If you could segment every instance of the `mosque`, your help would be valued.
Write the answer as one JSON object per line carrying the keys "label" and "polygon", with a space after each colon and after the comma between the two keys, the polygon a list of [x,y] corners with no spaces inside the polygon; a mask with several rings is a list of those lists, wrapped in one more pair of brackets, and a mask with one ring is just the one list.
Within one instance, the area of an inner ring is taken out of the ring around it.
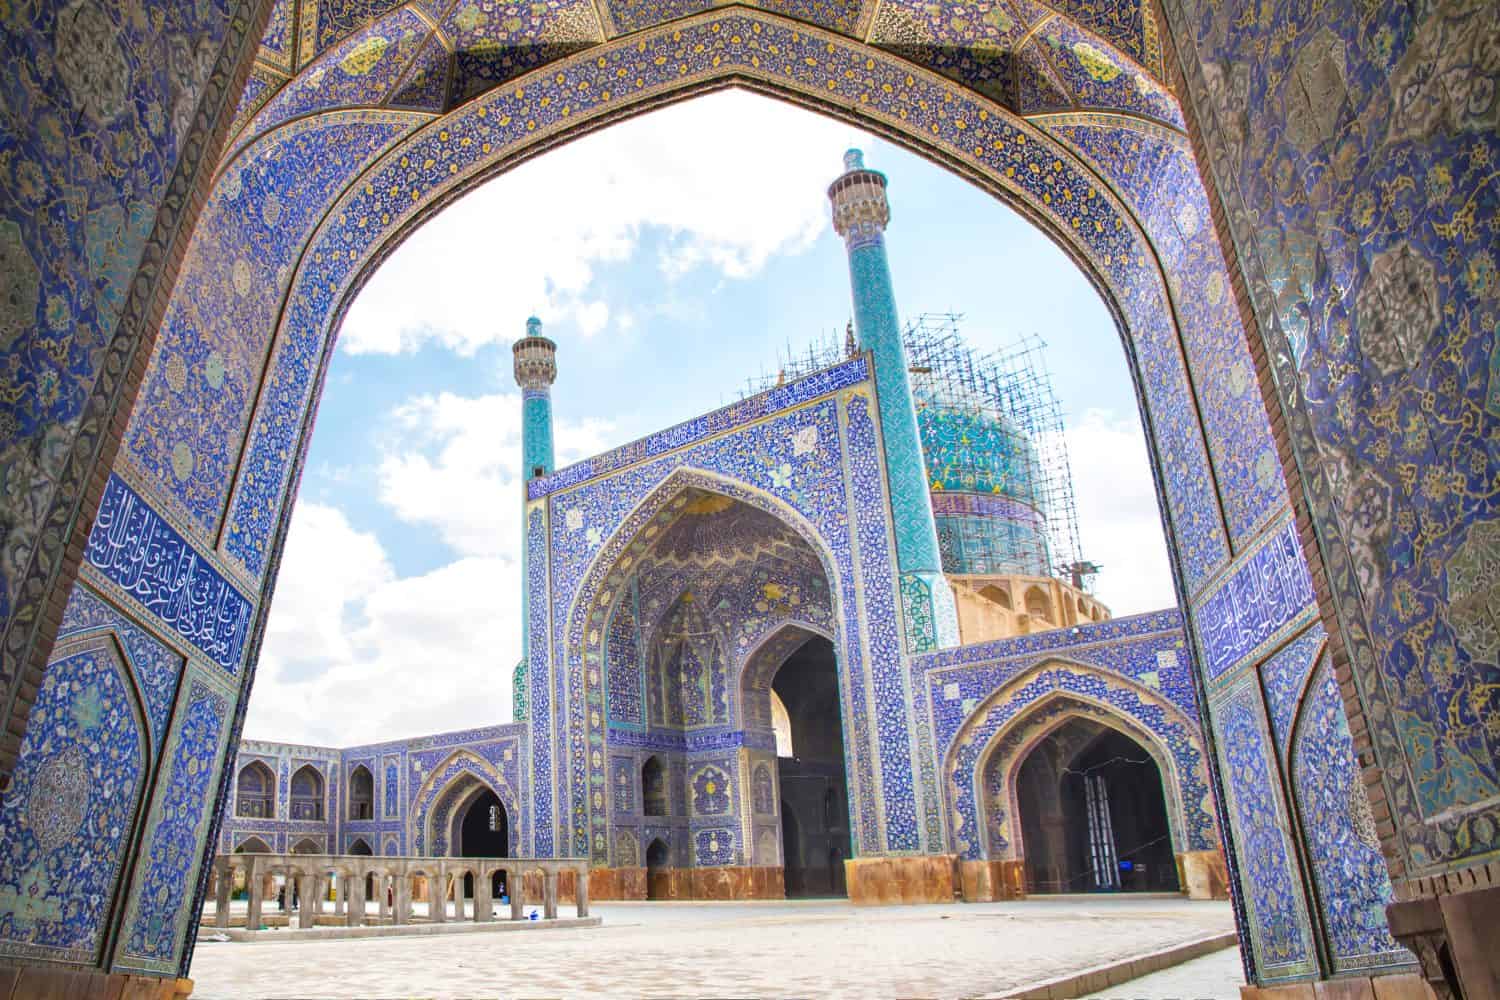
{"label": "mosque", "polygon": [[733,899],[846,894],[857,902],[985,900],[1054,892],[1154,890],[1223,898],[1227,888],[1182,620],[1176,608],[1116,620],[1084,587],[1094,567],[1077,559],[1067,460],[1046,455],[1035,371],[1009,372],[926,320],[902,331],[884,247],[887,181],[853,150],[829,190],[835,227],[847,244],[854,313],[845,341],[783,367],[774,383],[736,403],[566,468],[554,469],[550,388],[558,374],[556,348],[533,318],[513,350],[524,415],[527,652],[514,673],[514,723],[342,749],[242,741],[219,846],[223,852],[590,858],[593,898]]}
{"label": "mosque", "polygon": [[[1488,998],[1500,988],[1500,587],[1500,265],[1500,70],[1495,2],[1234,5],[1201,0],[743,0],[739,2],[336,0],[34,0],[0,7],[0,520],[0,992],[181,997],[215,867],[241,850],[366,852],[452,873],[451,856],[503,852],[588,876],[596,897],[734,898],[842,892],[859,903],[994,898],[1082,887],[1229,893],[1250,1000],[1298,996]],[[829,191],[850,267],[855,340],[726,407],[563,469],[553,467],[550,394],[558,359],[538,327],[515,352],[524,409],[524,630],[514,723],[345,750],[241,742],[244,717],[328,363],[351,301],[392,248],[467,191],[576,137],[729,87],[785,101],[890,139],[1015,209],[1070,256],[1114,317],[1141,412],[1180,609],[1116,619],[1088,595],[1088,564],[1063,542],[1058,468],[1012,395],[953,371],[900,328],[885,247],[885,179],[853,158]]]}

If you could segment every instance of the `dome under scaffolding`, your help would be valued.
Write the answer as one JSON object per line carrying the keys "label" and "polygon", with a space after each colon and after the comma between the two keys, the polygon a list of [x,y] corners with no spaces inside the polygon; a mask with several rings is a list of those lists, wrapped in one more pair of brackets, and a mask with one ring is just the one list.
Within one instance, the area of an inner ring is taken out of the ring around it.
{"label": "dome under scaffolding", "polygon": [[[1087,591],[1097,567],[1082,558],[1062,414],[1043,357],[1044,343],[1036,335],[1023,338],[1006,350],[990,354],[975,352],[961,338],[961,314],[922,314],[903,334],[944,570],[950,574],[1019,574],[1058,578]],[[789,345],[774,374],[749,382],[753,393],[836,364],[849,356],[853,341],[851,329],[793,353]]]}

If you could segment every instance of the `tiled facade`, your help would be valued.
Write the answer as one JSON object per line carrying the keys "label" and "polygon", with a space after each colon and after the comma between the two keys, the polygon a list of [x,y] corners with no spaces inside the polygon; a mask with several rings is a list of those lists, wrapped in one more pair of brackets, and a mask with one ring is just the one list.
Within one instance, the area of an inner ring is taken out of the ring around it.
{"label": "tiled facade", "polygon": [[[12,127],[0,141],[0,371],[0,601],[6,830],[0,892],[28,900],[0,924],[6,954],[112,968],[175,972],[191,958],[184,914],[200,893],[256,653],[320,379],[343,308],[371,260],[465,185],[575,131],[734,79],[894,134],[1017,206],[1070,250],[1121,323],[1153,455],[1196,675],[1197,710],[1221,749],[1207,773],[1225,831],[1252,978],[1320,977],[1389,960],[1373,911],[1388,890],[1407,900],[1492,884],[1500,842],[1494,544],[1497,399],[1495,6],[1480,1],[1311,7],[1272,1],[1247,18],[1222,3],[990,0],[967,9],[894,0],[744,5],[548,2],[512,16],[487,6],[288,0],[160,5],[151,18],[93,0],[70,0],[0,11]],[[637,530],[608,492],[661,511],[686,487],[725,494],[793,525],[824,568],[848,701],[849,767],[861,854],[947,849],[936,721],[920,715],[910,650],[951,640],[940,579],[893,574],[891,454],[875,404],[890,402],[856,365],[821,385],[712,415],[533,484],[527,519],[529,615],[525,679],[529,773],[514,778],[536,853],[609,855],[606,703],[591,628],[608,624],[611,567]],[[138,795],[118,865],[107,933],[49,876],[102,814],[104,786]],[[1343,794],[1343,761],[1309,763],[1309,740],[1362,757],[1371,817]],[[97,730],[136,750],[95,771],[69,739]],[[744,849],[746,835],[722,824],[695,830],[707,859]],[[842,465],[810,470],[787,435],[812,429]],[[744,788],[717,735],[686,753]],[[1316,628],[1326,632],[1326,664],[1292,709]],[[412,759],[393,749],[378,767],[409,785]],[[1370,844],[1378,842],[1397,885],[1383,889]],[[575,540],[564,505],[589,522]],[[98,697],[75,697],[70,670]],[[231,130],[234,156],[214,167]]]}

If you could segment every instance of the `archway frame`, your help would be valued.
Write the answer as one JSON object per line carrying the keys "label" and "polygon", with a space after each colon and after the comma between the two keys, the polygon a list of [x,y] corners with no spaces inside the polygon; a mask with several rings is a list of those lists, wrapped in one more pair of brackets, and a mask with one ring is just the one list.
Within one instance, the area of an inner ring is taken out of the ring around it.
{"label": "archway frame", "polygon": [[[941,772],[945,812],[955,850],[967,860],[977,860],[991,851],[991,807],[984,783],[989,758],[1005,738],[1047,705],[1067,700],[1094,707],[1124,725],[1116,727],[1151,751],[1162,774],[1164,796],[1174,835],[1174,850],[1209,850],[1218,846],[1220,833],[1216,804],[1209,801],[1211,771],[1199,724],[1164,697],[1130,677],[1050,655],[1020,671],[978,703],[965,718],[942,753]],[[1078,677],[1103,682],[1122,704],[1067,685]],[[1146,723],[1144,715],[1160,716],[1159,725],[1182,735],[1184,742],[1181,752],[1173,752],[1169,741]],[[1015,814],[1014,789],[1008,787],[1006,805]],[[1170,766],[1164,770],[1155,750],[1160,750]],[[1146,739],[1139,738],[1131,729],[1141,730]],[[1014,818],[1007,825],[1016,829]]]}
{"label": "archway frame", "polygon": [[[1155,763],[1159,773],[1173,850],[1176,854],[1186,850],[1186,816],[1177,762],[1159,737],[1115,707],[1086,695],[1055,691],[1031,703],[989,739],[974,771],[974,800],[981,804],[980,817],[984,855],[987,860],[1024,860],[1026,856],[1019,790],[1019,777],[1023,766],[1037,746],[1072,721],[1087,721],[1126,736],[1146,751]],[[1073,703],[1048,720],[1037,730],[1025,733],[1021,743],[1013,747],[1004,746],[1009,738],[1020,733],[1042,713],[1059,704]],[[997,844],[995,834],[1001,828],[1012,832],[1007,842]],[[1000,811],[994,799],[997,791],[1005,797],[1006,810]],[[991,774],[998,776],[998,782],[990,783]]]}
{"label": "archway frame", "polygon": [[[607,639],[606,624],[622,595],[629,569],[655,543],[656,535],[645,530],[657,517],[674,506],[690,491],[706,492],[744,503],[774,517],[801,538],[818,560],[828,588],[834,633],[831,637],[837,661],[842,667],[844,632],[841,624],[845,598],[838,560],[816,527],[787,502],[743,480],[689,464],[676,465],[642,495],[591,556],[573,591],[562,631],[565,649],[559,665],[555,656],[548,658],[552,669],[564,666],[568,675],[590,676],[590,692],[601,692]],[[610,842],[612,800],[595,790],[594,801],[582,803],[589,817],[587,836],[594,857],[606,859]],[[600,711],[576,713],[588,717],[587,736],[589,751],[605,752],[608,722]],[[841,710],[846,720],[853,700],[865,693],[856,691],[847,671],[838,670]],[[570,734],[574,759],[583,756],[576,725]],[[731,726],[741,717],[742,708],[731,708]],[[750,660],[749,653],[730,668],[742,669]],[[846,760],[850,752],[849,727],[845,726]],[[876,794],[871,803],[878,813],[883,807]],[[579,691],[568,692],[574,701],[584,698]],[[878,782],[878,761],[871,762]],[[827,635],[827,629],[815,629],[816,634]],[[569,780],[569,788],[575,787],[576,776]],[[554,818],[561,824],[561,808]]]}
{"label": "archway frame", "polygon": [[438,804],[455,791],[467,795],[470,790],[460,787],[474,781],[494,792],[506,811],[508,824],[507,837],[511,855],[516,856],[524,843],[522,827],[523,819],[518,797],[501,771],[470,750],[458,748],[429,772],[411,800],[407,834],[411,855],[427,856],[435,839],[432,823]]}

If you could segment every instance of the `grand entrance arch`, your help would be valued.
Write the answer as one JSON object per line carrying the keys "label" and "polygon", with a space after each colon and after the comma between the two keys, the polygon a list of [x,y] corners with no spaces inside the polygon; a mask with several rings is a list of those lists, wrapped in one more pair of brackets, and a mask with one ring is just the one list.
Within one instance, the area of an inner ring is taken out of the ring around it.
{"label": "grand entrance arch", "polygon": [[[1262,689],[1246,680],[1312,620],[1315,584],[1375,814],[1392,817],[1375,832],[1406,899],[1480,883],[1464,871],[1496,849],[1495,732],[1479,724],[1496,688],[1488,604],[1495,406],[1486,313],[1492,267],[1470,264],[1492,241],[1493,108],[1454,95],[1491,92],[1492,68],[1457,54],[1489,30],[1485,4],[1439,4],[1415,19],[1383,11],[1346,25],[1334,9],[1301,17],[1274,5],[1252,24],[1170,0],[1160,25],[1149,7],[1127,4],[1085,16],[1022,4],[978,20],[895,2],[808,14],[811,23],[738,6],[660,23],[621,5],[560,5],[514,26],[467,17],[442,36],[413,9],[373,17],[332,4],[247,3],[169,6],[162,17],[172,45],[52,4],[19,31],[17,44],[60,72],[6,96],[18,109],[62,105],[67,115],[26,114],[25,160],[2,234],[10,285],[0,339],[21,388],[0,442],[7,491],[3,602],[8,733],[0,764],[10,778],[69,591],[107,594],[117,617],[142,621],[183,659],[172,732],[130,897],[119,910],[122,966],[166,975],[187,968],[189,917],[207,876],[202,854],[167,846],[211,842],[213,806],[225,796],[224,753],[238,727],[322,368],[350,294],[403,232],[482,177],[594,126],[717,86],[749,86],[856,121],[917,149],[1018,205],[1074,254],[1120,319],[1139,386],[1178,576],[1200,656],[1206,723],[1235,735],[1215,772],[1254,776],[1223,795],[1233,859],[1258,910],[1316,907],[1295,851],[1265,818],[1283,798]],[[567,735],[568,799],[535,844],[566,837],[597,851],[587,734]],[[859,819],[864,851],[939,850],[947,822],[936,809]],[[1256,977],[1321,974],[1316,928],[1304,918],[1278,965],[1251,958]],[[117,142],[96,136],[150,107],[153,119]],[[129,74],[121,68],[170,54],[181,72]],[[53,222],[65,209],[87,235],[56,242]],[[105,150],[139,150],[138,160],[96,169]],[[1379,421],[1349,418],[1372,398],[1389,402]],[[1406,470],[1431,465],[1432,485],[1409,489]],[[249,88],[255,34],[271,25]],[[118,35],[118,47],[93,52],[86,39]],[[232,155],[215,169],[221,137],[233,131]]]}

